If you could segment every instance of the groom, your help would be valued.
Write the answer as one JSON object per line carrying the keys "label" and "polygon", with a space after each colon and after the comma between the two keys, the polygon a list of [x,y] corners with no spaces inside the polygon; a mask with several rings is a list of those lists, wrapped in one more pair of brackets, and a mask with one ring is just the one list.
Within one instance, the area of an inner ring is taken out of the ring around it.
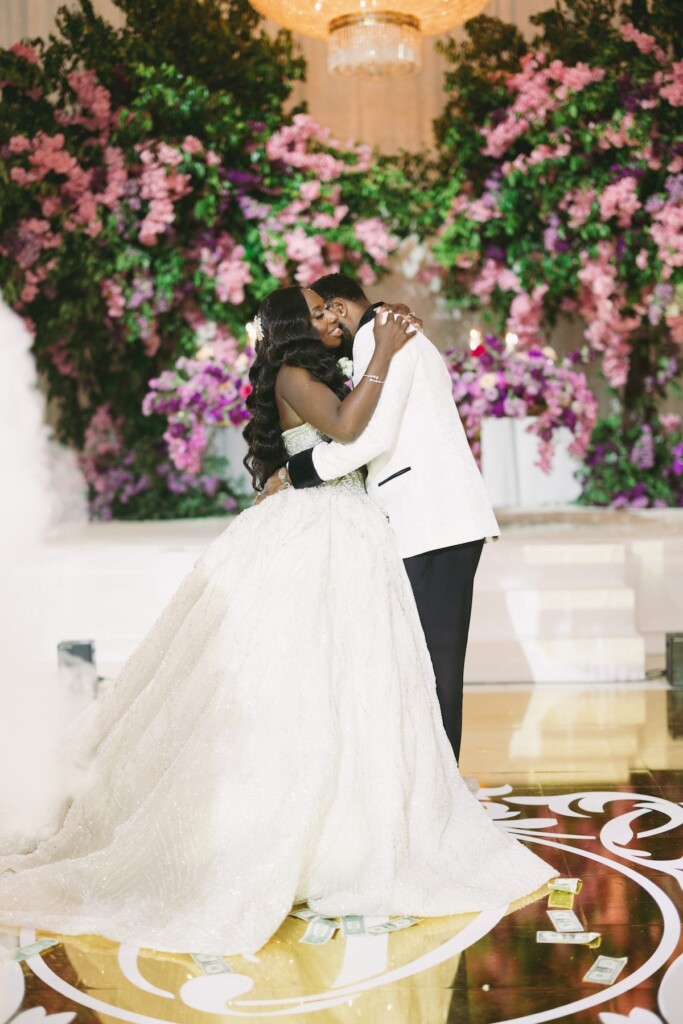
{"label": "groom", "polygon": [[[474,579],[485,538],[498,536],[498,526],[453,399],[451,379],[440,352],[419,332],[392,359],[377,408],[362,435],[353,443],[324,442],[289,458],[288,474],[293,487],[316,486],[367,465],[366,491],[390,519],[412,588],[435,674],[437,691],[445,729],[458,760],[462,727],[463,676]],[[374,349],[373,319],[381,302],[371,304],[353,278],[331,273],[310,286],[338,316],[348,344],[353,343],[353,383],[357,383],[365,373]],[[276,483],[267,485],[267,494],[277,489]]]}

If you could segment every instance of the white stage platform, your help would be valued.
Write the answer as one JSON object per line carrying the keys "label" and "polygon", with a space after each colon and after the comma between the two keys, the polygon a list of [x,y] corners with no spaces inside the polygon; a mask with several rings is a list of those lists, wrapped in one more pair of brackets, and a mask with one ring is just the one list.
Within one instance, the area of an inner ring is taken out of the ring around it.
{"label": "white stage platform", "polygon": [[[640,680],[645,676],[645,654],[664,654],[664,633],[683,631],[683,510],[612,511],[569,508],[499,513],[503,538],[485,547],[477,580],[466,677],[468,682],[576,682]],[[36,660],[47,666],[55,663],[58,640],[92,638],[96,641],[98,667],[103,675],[114,675],[202,550],[228,523],[227,518],[163,522],[88,524],[57,533],[42,549],[4,575],[2,590]]]}
{"label": "white stage platform", "polygon": [[617,511],[569,506],[540,510],[497,511],[502,533],[501,540],[486,546],[477,578],[466,676],[469,681],[486,682],[526,681],[560,682],[625,681],[645,678],[645,655],[664,655],[666,632],[683,632],[683,509]]}

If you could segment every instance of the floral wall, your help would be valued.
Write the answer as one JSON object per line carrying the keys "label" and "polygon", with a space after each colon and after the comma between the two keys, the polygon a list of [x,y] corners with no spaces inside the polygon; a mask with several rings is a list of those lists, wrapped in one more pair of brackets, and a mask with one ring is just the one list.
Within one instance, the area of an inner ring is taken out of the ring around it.
{"label": "floral wall", "polygon": [[[211,447],[218,428],[244,420],[249,357],[244,326],[265,293],[282,283],[309,283],[322,273],[342,269],[371,289],[392,264],[413,280],[416,298],[437,296],[451,334],[454,315],[490,331],[479,353],[453,350],[446,355],[475,452],[482,415],[538,415],[539,461],[548,466],[557,429],[568,427],[584,460],[582,501],[600,504],[681,505],[681,421],[661,411],[678,386],[682,362],[683,185],[681,43],[673,0],[658,3],[566,0],[532,18],[531,33],[485,15],[468,24],[465,33],[441,45],[447,103],[435,124],[436,151],[382,157],[365,145],[342,144],[294,102],[305,68],[288,33],[266,32],[246,0],[233,0],[227,11],[215,0],[114,0],[119,27],[100,17],[90,0],[61,11],[55,37],[12,45],[0,54],[0,172],[6,185],[0,198],[0,276],[4,296],[35,332],[35,356],[58,417],[59,436],[80,451],[94,516],[138,518],[206,514],[235,507],[234,488]],[[596,423],[596,404],[587,387],[600,371],[610,391],[610,415]],[[562,359],[549,343],[568,322],[580,343]]]}
{"label": "floral wall", "polygon": [[[261,31],[256,13],[245,3],[235,3],[227,20],[217,3],[192,0],[126,0],[127,26],[116,30],[84,0],[78,10],[61,12],[57,39],[15,44],[0,55],[3,102],[0,112],[0,172],[7,183],[0,200],[0,273],[5,300],[21,313],[35,335],[34,353],[57,413],[60,438],[79,449],[96,517],[159,517],[207,513],[235,507],[231,486],[207,451],[207,423],[243,420],[246,379],[237,357],[246,340],[244,327],[264,295],[283,282],[309,283],[322,273],[344,269],[370,285],[398,243],[390,225],[409,215],[410,199],[399,197],[404,179],[393,162],[375,159],[368,146],[341,145],[304,112],[285,117],[282,107],[303,67],[285,32],[273,38]],[[142,404],[151,382],[180,358],[175,373],[193,372],[202,361],[232,367],[216,385],[210,412],[195,379],[161,408],[161,397]],[[385,196],[403,209],[392,217]]]}
{"label": "floral wall", "polygon": [[522,349],[543,347],[559,320],[573,320],[583,337],[571,361],[598,365],[611,396],[612,415],[598,424],[583,472],[585,502],[642,506],[683,504],[680,416],[659,414],[670,394],[680,395],[683,345],[683,44],[677,28],[676,4],[610,3],[573,0],[532,18],[538,33],[528,41],[512,26],[483,17],[471,23],[467,42],[448,44],[450,100],[437,125],[441,173],[437,187],[442,223],[433,249],[444,273],[444,289],[459,308],[473,311]]}

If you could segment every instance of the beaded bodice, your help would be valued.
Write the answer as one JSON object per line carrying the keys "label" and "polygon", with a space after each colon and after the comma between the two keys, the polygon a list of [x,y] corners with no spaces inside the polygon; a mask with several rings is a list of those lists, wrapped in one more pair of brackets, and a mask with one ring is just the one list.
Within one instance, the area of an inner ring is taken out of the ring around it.
{"label": "beaded bodice", "polygon": [[[313,447],[321,441],[326,441],[330,439],[316,428],[307,423],[281,432],[288,455],[292,456],[300,452]],[[326,482],[325,486],[343,486],[350,489],[365,492],[364,482],[360,472],[355,471],[336,480]]]}

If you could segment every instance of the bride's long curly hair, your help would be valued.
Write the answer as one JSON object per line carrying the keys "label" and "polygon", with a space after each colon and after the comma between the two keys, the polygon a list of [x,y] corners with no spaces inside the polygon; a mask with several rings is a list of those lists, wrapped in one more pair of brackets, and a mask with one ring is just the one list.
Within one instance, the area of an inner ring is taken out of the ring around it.
{"label": "bride's long curly hair", "polygon": [[261,491],[272,474],[287,462],[288,456],[284,445],[275,396],[275,382],[280,368],[284,365],[303,367],[317,380],[329,387],[341,400],[349,393],[338,365],[336,350],[326,349],[311,322],[308,306],[300,287],[286,287],[273,292],[263,300],[258,312],[263,338],[256,343],[256,357],[249,374],[252,390],[246,402],[251,418],[243,432],[249,447],[244,463],[251,476],[255,491]]}

